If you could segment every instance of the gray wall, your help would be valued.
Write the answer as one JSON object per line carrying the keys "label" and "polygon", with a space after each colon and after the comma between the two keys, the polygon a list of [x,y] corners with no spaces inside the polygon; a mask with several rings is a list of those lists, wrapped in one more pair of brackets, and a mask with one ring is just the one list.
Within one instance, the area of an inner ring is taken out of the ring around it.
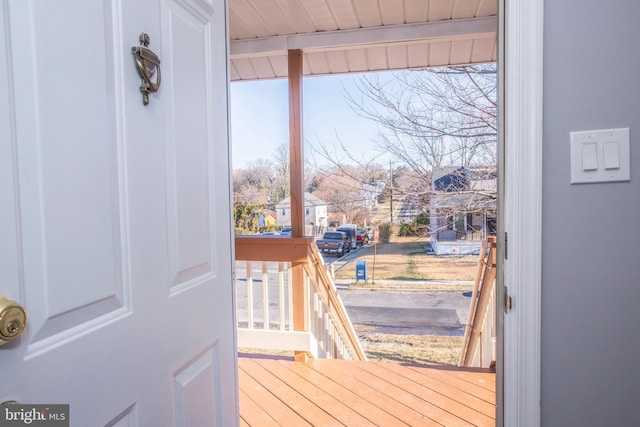
{"label": "gray wall", "polygon": [[[640,426],[640,3],[636,0],[545,0],[544,60],[543,235],[542,297],[542,426]],[[569,131],[629,127],[631,135],[631,182],[581,185],[570,185],[569,156]]]}

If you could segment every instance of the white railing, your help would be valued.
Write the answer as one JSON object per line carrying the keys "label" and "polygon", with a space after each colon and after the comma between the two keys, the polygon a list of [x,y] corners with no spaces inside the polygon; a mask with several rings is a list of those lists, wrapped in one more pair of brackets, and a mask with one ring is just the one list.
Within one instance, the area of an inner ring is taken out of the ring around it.
{"label": "white railing", "polygon": [[238,347],[245,347],[274,350],[308,351],[309,343],[307,334],[296,333],[293,328],[293,310],[290,272],[291,274],[291,262],[236,261],[236,309],[238,325]]}
{"label": "white railing", "polygon": [[495,290],[496,268],[496,237],[489,237],[482,243],[478,264],[476,279],[472,294],[469,313],[459,361],[459,365],[470,367],[492,367],[496,360],[496,299]]}
{"label": "white railing", "polygon": [[331,278],[327,273],[323,260],[312,239],[298,238],[238,237],[236,241],[236,270],[235,274],[236,306],[238,325],[238,348],[303,353],[313,357],[365,360],[364,353]]}

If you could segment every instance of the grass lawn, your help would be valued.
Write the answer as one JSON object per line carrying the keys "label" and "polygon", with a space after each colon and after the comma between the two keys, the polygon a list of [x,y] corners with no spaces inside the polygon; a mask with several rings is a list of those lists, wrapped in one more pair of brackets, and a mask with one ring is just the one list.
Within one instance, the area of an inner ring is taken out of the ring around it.
{"label": "grass lawn", "polygon": [[[384,243],[376,245],[375,250],[373,243],[357,250],[361,254],[357,259],[367,261],[368,275],[370,280],[413,280],[474,281],[477,269],[478,259],[473,256],[436,256],[427,254],[424,245],[429,241],[428,237],[424,238],[410,237],[394,237],[390,243]],[[336,279],[355,279],[355,259],[336,272]]]}
{"label": "grass lawn", "polygon": [[459,360],[463,337],[459,336],[434,335],[430,334],[421,335],[409,334],[392,334],[376,332],[374,327],[363,325],[353,325],[369,360],[379,360],[407,364],[430,365],[434,364],[449,365],[457,365]]}

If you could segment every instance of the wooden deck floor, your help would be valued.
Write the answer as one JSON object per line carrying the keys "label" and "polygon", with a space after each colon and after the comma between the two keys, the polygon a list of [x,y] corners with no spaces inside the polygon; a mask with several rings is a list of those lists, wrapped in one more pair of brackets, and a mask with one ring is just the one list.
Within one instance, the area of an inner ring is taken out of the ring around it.
{"label": "wooden deck floor", "polygon": [[239,360],[240,407],[241,426],[374,426],[495,426],[495,374],[484,370],[464,370],[452,367],[411,367],[385,362],[364,362],[318,359],[305,363],[240,355]]}

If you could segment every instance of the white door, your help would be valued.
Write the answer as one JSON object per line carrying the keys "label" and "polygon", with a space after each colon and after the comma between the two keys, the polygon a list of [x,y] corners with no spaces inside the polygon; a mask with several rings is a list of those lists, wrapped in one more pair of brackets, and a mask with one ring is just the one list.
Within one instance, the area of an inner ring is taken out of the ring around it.
{"label": "white door", "polygon": [[[227,110],[226,6],[223,0],[0,0],[0,293],[18,301],[28,311],[29,323],[22,337],[0,347],[0,402],[12,400],[32,404],[70,404],[71,426],[225,426],[237,424],[237,384],[232,281],[232,251]],[[161,59],[161,86],[144,106],[130,48],[138,45],[141,31],[150,35],[150,47]]]}

